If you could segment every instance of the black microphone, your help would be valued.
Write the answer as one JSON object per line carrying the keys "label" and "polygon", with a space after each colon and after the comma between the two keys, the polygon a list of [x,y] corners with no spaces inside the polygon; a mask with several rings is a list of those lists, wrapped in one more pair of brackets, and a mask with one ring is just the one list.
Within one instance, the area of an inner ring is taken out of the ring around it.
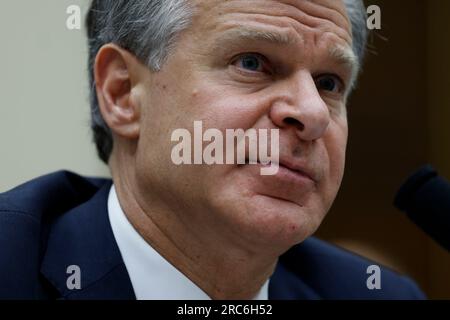
{"label": "black microphone", "polygon": [[431,166],[427,165],[412,175],[400,189],[394,201],[395,206],[402,211],[406,212],[407,216],[418,226],[442,246],[450,252],[450,183],[444,178],[439,176],[435,169]]}

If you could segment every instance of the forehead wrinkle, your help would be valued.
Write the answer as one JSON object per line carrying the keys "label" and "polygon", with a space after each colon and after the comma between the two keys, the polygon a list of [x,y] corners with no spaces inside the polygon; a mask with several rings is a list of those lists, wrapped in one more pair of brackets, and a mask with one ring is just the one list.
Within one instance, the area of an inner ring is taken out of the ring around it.
{"label": "forehead wrinkle", "polygon": [[[322,34],[328,32],[336,34],[341,39],[348,44],[352,44],[352,38],[351,31],[329,19],[306,12],[288,3],[279,3],[284,5],[276,8],[276,10],[268,11],[270,8],[266,6],[250,6],[242,10],[242,8],[237,8],[228,13],[243,21],[248,21],[250,20],[261,25],[269,24],[281,28],[294,29],[297,34],[302,35],[307,30],[316,31]],[[225,22],[225,16],[221,16],[220,20]],[[268,5],[265,1],[264,4]]]}
{"label": "forehead wrinkle", "polygon": [[[321,19],[329,20],[330,21],[341,28],[344,27],[351,30],[351,24],[344,4],[343,8],[345,13],[341,12],[338,8],[330,6],[326,1],[312,0],[281,0],[281,2],[293,7],[307,14],[315,17]],[[324,9],[326,13],[321,12]],[[337,2],[339,0],[332,0]]]}
{"label": "forehead wrinkle", "polygon": [[291,32],[287,31],[276,31],[270,30],[266,27],[242,26],[234,26],[221,33],[218,37],[216,43],[215,47],[223,45],[223,42],[244,41],[259,41],[268,42],[277,45],[284,45],[295,44],[299,42],[298,35],[293,36]]}

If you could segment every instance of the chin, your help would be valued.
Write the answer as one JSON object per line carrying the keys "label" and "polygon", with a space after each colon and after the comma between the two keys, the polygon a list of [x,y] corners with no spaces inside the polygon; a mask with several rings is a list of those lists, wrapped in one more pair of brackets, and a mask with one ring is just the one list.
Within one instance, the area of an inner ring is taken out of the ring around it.
{"label": "chin", "polygon": [[253,227],[257,230],[254,230],[260,239],[264,239],[268,244],[279,245],[288,249],[293,246],[302,242],[316,232],[322,220],[323,214],[307,204],[301,205],[290,201],[257,194],[253,198],[248,211]]}
{"label": "chin", "polygon": [[289,201],[258,194],[238,199],[232,199],[226,200],[222,198],[221,213],[232,227],[241,244],[246,243],[251,247],[257,250],[262,250],[280,255],[295,245],[300,243],[315,233],[321,222],[324,214],[316,208],[307,205],[303,206]]}

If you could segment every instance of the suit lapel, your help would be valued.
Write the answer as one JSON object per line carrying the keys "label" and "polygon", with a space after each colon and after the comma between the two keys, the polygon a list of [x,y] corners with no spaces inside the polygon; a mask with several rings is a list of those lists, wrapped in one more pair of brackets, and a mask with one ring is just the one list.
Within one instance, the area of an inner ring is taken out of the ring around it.
{"label": "suit lapel", "polygon": [[[110,181],[101,187],[97,193],[88,201],[58,218],[51,227],[46,250],[41,267],[41,273],[58,291],[62,299],[118,299],[127,300],[136,299],[130,279],[114,237],[110,224],[107,209],[107,201],[111,185]],[[76,266],[80,272],[81,288],[72,290],[68,288],[67,281],[75,273],[67,273],[69,266]]]}

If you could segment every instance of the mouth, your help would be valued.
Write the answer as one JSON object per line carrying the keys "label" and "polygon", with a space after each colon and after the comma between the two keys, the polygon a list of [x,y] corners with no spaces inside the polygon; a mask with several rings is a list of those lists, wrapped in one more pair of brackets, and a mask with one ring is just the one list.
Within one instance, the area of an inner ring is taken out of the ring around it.
{"label": "mouth", "polygon": [[280,162],[270,162],[266,164],[261,163],[259,159],[256,163],[252,163],[246,159],[246,165],[252,164],[268,168],[269,167],[275,166],[279,168],[279,172],[275,175],[287,178],[291,177],[292,178],[303,180],[308,180],[316,185],[318,182],[317,175],[312,171],[314,170],[309,169],[305,166],[299,165],[300,164],[295,164],[286,160],[281,159]]}
{"label": "mouth", "polygon": [[279,166],[288,170],[294,173],[310,180],[316,184],[317,180],[313,171],[303,166],[290,163],[287,161],[281,160]]}

